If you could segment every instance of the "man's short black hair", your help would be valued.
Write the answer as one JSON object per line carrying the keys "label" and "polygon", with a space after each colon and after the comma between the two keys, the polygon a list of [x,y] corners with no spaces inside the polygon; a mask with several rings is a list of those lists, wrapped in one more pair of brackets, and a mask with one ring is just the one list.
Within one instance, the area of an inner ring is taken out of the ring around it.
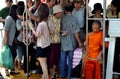
{"label": "man's short black hair", "polygon": [[66,5],[64,9],[64,10],[68,12],[72,12],[74,8],[73,4],[71,3],[70,3]]}
{"label": "man's short black hair", "polygon": [[13,0],[5,0],[5,2],[13,2]]}

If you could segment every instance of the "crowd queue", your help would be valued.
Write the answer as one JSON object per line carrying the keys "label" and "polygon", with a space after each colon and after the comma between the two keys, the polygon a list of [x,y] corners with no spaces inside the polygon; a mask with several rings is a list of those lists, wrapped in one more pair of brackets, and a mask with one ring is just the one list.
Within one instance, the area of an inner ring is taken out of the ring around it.
{"label": "crowd queue", "polygon": [[[105,62],[105,69],[106,69],[107,53],[108,47],[108,43],[105,43],[105,52],[102,52],[103,40],[103,30],[102,21],[96,20],[88,20],[88,34],[86,35],[86,0],[75,0],[71,1],[63,0],[57,1],[59,0],[41,0],[43,1],[37,0],[27,0],[27,6],[24,5],[26,4],[22,1],[18,1],[17,4],[11,4],[14,2],[11,0],[5,0],[6,4],[6,7],[0,10],[0,22],[3,22],[4,28],[4,32],[3,45],[8,45],[11,50],[12,56],[13,56],[14,66],[18,67],[19,70],[23,69],[26,76],[30,76],[31,73],[38,73],[38,71],[41,76],[41,79],[55,79],[55,77],[59,77],[63,79],[65,78],[72,79],[79,79],[82,77],[86,79],[103,79],[102,74],[105,72],[102,72],[102,62]],[[119,0],[112,0],[110,5],[109,6],[106,11],[107,18],[120,18],[120,4]],[[93,7],[93,10],[91,12],[91,7],[88,6],[88,17],[91,18],[103,18],[103,9],[101,3],[95,3]],[[116,41],[114,65],[114,69],[112,69],[116,72],[120,72],[119,50],[120,46],[120,38],[117,38]],[[24,43],[25,39],[31,39],[30,43],[28,46],[28,57],[27,56],[26,48],[26,44]],[[105,25],[106,31],[106,37],[109,37],[108,33],[107,35],[109,25],[109,21],[106,21],[106,27]],[[27,23],[29,31],[26,35],[26,23]],[[79,50],[77,55],[74,52],[77,48],[82,50]],[[16,73],[14,74],[19,73],[14,69],[12,69],[11,72]],[[105,53],[105,61],[104,61],[102,57],[103,53]],[[76,59],[74,63],[76,63],[74,67],[73,65],[73,58],[74,60],[76,55]],[[25,12],[28,12],[30,15],[26,17],[24,11]],[[37,64],[36,66],[36,61],[39,62],[39,67]],[[30,19],[26,20],[27,18],[28,17],[30,17]],[[27,69],[27,64],[28,62],[28,68],[28,72]],[[81,59],[81,56],[78,55],[83,55]],[[88,39],[86,39],[86,36],[87,36]],[[86,45],[88,45],[87,47],[86,49]],[[27,57],[28,61],[27,63]],[[78,54],[81,53],[83,54]],[[8,74],[7,72],[6,75]]]}

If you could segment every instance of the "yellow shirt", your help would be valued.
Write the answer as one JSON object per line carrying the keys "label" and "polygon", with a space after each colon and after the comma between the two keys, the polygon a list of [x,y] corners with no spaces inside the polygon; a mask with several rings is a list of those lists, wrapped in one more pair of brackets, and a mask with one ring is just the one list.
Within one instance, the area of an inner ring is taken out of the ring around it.
{"label": "yellow shirt", "polygon": [[56,16],[52,16],[49,18],[53,23],[54,27],[54,31],[52,35],[51,36],[51,43],[60,43],[60,30],[61,26],[60,25],[60,20],[62,20],[55,17]]}
{"label": "yellow shirt", "polygon": [[111,10],[107,15],[107,18],[120,18],[120,13],[119,11],[118,15],[112,15],[112,14]]}

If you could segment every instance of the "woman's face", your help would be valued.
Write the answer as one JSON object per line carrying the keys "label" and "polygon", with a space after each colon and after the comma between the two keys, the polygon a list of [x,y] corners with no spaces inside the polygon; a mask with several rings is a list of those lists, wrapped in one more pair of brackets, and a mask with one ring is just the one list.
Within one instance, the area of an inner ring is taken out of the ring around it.
{"label": "woman's face", "polygon": [[95,11],[95,14],[101,14],[101,9],[99,9]]}
{"label": "woman's face", "polygon": [[56,13],[55,16],[57,18],[61,18],[61,17],[63,13],[64,12],[58,12],[60,13]]}
{"label": "woman's face", "polygon": [[23,16],[21,15],[17,15],[18,18],[22,20],[23,18]]}
{"label": "woman's face", "polygon": [[92,28],[93,32],[98,32],[100,30],[100,26],[98,24],[94,23],[93,22]]}
{"label": "woman's face", "polygon": [[117,10],[117,6],[116,8],[115,6],[111,4],[111,11],[116,11]]}
{"label": "woman's face", "polygon": [[28,9],[29,8],[33,6],[33,2],[30,0],[27,2]]}

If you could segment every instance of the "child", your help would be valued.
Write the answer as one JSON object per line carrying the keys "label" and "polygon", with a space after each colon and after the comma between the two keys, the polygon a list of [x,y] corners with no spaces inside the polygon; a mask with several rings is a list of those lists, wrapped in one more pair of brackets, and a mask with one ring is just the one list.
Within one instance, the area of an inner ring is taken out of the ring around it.
{"label": "child", "polygon": [[98,20],[94,21],[92,25],[92,29],[93,31],[92,32],[88,34],[88,53],[85,59],[84,65],[83,68],[82,76],[86,77],[84,78],[87,79],[102,79],[101,67],[101,63],[102,57],[101,58],[102,50],[102,40],[103,34],[101,30],[100,31],[101,25],[100,21],[96,21]]}

